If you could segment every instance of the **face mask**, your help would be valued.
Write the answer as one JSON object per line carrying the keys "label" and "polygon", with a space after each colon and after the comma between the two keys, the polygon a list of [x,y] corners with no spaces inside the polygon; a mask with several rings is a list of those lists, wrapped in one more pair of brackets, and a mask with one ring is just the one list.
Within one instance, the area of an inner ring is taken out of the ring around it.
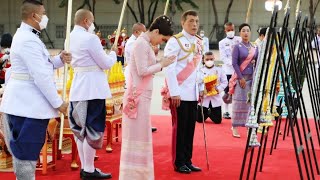
{"label": "face mask", "polygon": [[127,35],[124,33],[122,33],[121,36],[124,37]]}
{"label": "face mask", "polygon": [[95,27],[93,22],[92,24],[91,22],[91,24],[88,29],[88,32],[94,34]]}
{"label": "face mask", "polygon": [[228,38],[233,38],[235,34],[235,31],[230,31],[226,33]]}
{"label": "face mask", "polygon": [[214,65],[214,61],[210,60],[209,61],[205,61],[205,63],[206,67],[210,68]]}
{"label": "face mask", "polygon": [[204,34],[201,33],[200,36],[203,37],[204,37]]}
{"label": "face mask", "polygon": [[[49,20],[47,16],[45,15],[43,15],[40,22],[35,21],[39,24],[40,30],[41,30],[45,29],[47,26]],[[40,18],[40,16],[36,14],[39,18]]]}
{"label": "face mask", "polygon": [[4,48],[4,53],[6,54],[10,54],[10,48],[6,48],[5,50]]}

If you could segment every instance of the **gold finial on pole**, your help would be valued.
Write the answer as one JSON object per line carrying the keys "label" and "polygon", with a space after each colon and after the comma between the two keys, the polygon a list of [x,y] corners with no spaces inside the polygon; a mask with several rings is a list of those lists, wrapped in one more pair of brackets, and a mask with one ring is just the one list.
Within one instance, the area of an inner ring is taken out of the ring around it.
{"label": "gold finial on pole", "polygon": [[119,21],[118,26],[116,33],[116,35],[114,43],[114,48],[117,48],[118,40],[120,35],[122,23],[124,15],[124,13],[126,8],[127,2],[127,0],[124,0],[121,13]]}

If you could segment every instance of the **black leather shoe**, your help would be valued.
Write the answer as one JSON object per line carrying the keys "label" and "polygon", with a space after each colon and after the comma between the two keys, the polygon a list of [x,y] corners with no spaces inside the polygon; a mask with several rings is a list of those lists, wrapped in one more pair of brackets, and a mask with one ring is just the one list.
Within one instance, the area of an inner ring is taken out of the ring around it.
{"label": "black leather shoe", "polygon": [[90,173],[83,171],[82,179],[85,180],[100,179],[108,179],[112,178],[111,174],[109,173],[104,173],[99,169],[96,168],[94,172],[92,173]]}
{"label": "black leather shoe", "polygon": [[157,128],[156,127],[152,127],[152,132],[158,131],[157,130]]}
{"label": "black leather shoe", "polygon": [[82,168],[80,171],[80,178],[84,177],[83,176],[83,174],[84,170]]}
{"label": "black leather shoe", "polygon": [[99,158],[99,156],[95,155],[94,160],[95,161],[97,161]]}
{"label": "black leather shoe", "polygon": [[231,119],[230,114],[227,112],[223,114],[223,118],[226,119]]}
{"label": "black leather shoe", "polygon": [[178,168],[175,168],[175,171],[180,173],[189,174],[191,173],[191,170],[185,165],[182,166]]}
{"label": "black leather shoe", "polygon": [[201,171],[201,168],[197,167],[192,164],[190,165],[185,165],[192,171],[197,172]]}

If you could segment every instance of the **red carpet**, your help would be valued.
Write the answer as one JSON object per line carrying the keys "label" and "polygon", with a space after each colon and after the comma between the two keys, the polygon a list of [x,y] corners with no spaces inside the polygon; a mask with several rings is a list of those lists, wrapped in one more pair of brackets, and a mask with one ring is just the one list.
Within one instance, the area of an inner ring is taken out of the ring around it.
{"label": "red carpet", "polygon": [[[158,131],[153,134],[155,173],[156,179],[181,180],[198,179],[230,180],[239,179],[241,164],[243,157],[246,140],[246,128],[240,128],[241,139],[232,138],[230,129],[231,125],[230,120],[223,120],[222,124],[218,125],[214,124],[208,119],[206,125],[208,151],[210,166],[210,170],[206,169],[205,151],[203,137],[202,125],[197,123],[194,141],[193,162],[194,164],[203,168],[203,172],[188,174],[181,174],[174,172],[171,163],[171,121],[169,116],[152,116],[152,122],[153,126],[157,127]],[[291,136],[287,137],[284,142],[281,137],[278,144],[278,148],[273,151],[273,155],[269,155],[272,137],[273,129],[272,127],[269,136],[264,164],[263,172],[258,172],[257,177],[258,180],[281,179],[288,179],[293,180],[300,179],[293,148]],[[94,165],[104,171],[111,172],[114,179],[118,179],[120,151],[121,146],[120,142],[113,144],[113,153],[106,153],[104,149],[97,152],[99,159]],[[55,172],[51,168],[46,176],[40,174],[42,173],[37,171],[37,180],[54,180],[59,179],[68,180],[79,179],[79,171],[70,171],[70,155],[65,155],[63,159],[59,160]],[[0,180],[11,180],[15,179],[13,173],[0,173]],[[319,160],[320,151],[315,132],[313,132],[314,143]],[[310,121],[311,129],[314,129],[314,122]],[[316,175],[316,179],[320,179],[320,175]]]}

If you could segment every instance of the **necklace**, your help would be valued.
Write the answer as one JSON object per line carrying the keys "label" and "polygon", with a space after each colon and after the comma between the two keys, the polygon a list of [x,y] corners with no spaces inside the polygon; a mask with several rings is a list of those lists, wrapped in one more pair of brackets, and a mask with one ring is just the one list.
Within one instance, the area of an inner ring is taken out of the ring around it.
{"label": "necklace", "polygon": [[248,52],[250,52],[252,46],[250,42],[249,41],[249,46],[247,46],[244,44],[242,43],[244,42],[240,42],[240,44],[241,44],[245,47],[247,48]]}

